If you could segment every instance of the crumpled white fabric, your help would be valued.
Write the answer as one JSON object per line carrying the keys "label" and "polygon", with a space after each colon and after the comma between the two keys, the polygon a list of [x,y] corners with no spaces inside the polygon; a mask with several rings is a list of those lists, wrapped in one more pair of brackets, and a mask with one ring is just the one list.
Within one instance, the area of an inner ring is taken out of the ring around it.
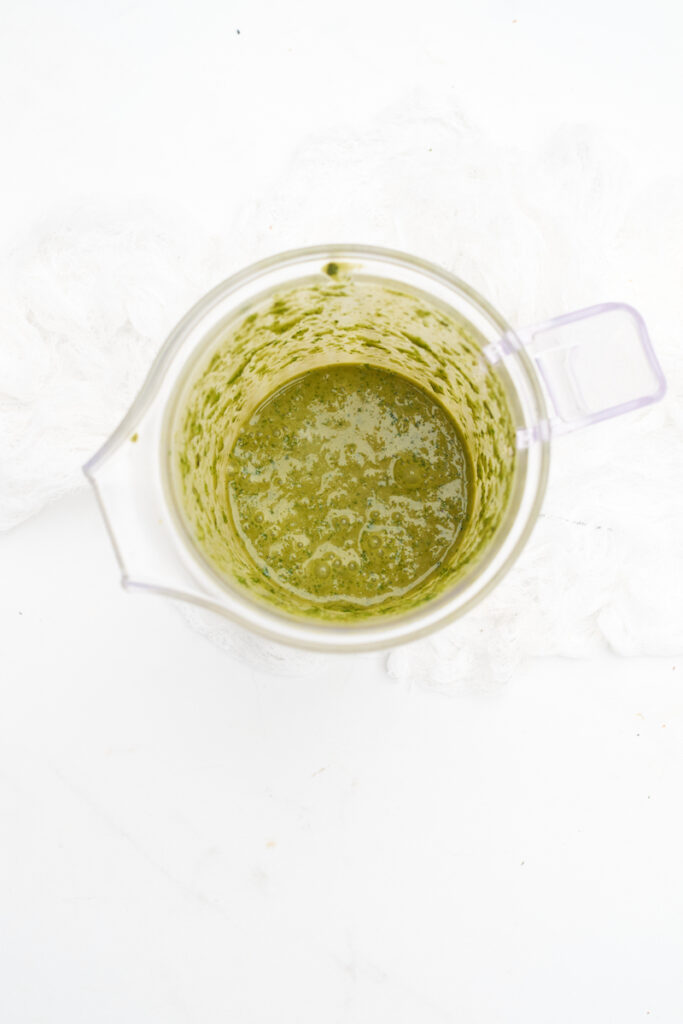
{"label": "crumpled white fabric", "polygon": [[216,281],[216,244],[176,218],[147,208],[131,209],[118,204],[89,204],[55,213],[51,220],[38,224],[9,255],[0,273],[0,529],[10,528],[41,509],[45,504],[84,483],[80,467],[111,433],[128,408],[166,334],[200,294]]}
{"label": "crumpled white fabric", "polygon": [[[387,657],[390,676],[447,692],[490,687],[509,677],[521,658],[554,654],[577,657],[608,649],[624,655],[675,655],[683,651],[683,532],[683,429],[680,282],[683,248],[683,177],[650,177],[585,126],[562,125],[533,151],[499,144],[468,124],[459,110],[442,98],[419,96],[386,111],[358,131],[328,131],[308,140],[260,201],[244,205],[231,225],[217,225],[215,238],[161,210],[83,206],[55,216],[24,240],[0,274],[0,431],[0,527],[9,528],[81,481],[80,465],[109,434],[131,400],[165,334],[194,300],[223,276],[250,261],[293,246],[334,240],[394,246],[444,265],[479,289],[511,322],[519,326],[604,300],[627,300],[643,312],[669,381],[666,403],[558,441],[553,447],[553,472],[542,517],[519,563],[483,604],[435,636],[395,650]],[[201,623],[201,612],[190,610],[191,624],[240,657],[246,656],[232,626]],[[259,640],[247,655],[271,671],[304,670],[306,661],[295,653],[269,656]]]}

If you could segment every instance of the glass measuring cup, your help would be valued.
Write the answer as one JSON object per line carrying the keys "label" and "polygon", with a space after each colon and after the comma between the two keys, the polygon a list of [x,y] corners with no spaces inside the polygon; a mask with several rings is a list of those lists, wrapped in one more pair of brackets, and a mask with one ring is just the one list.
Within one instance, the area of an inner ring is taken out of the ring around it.
{"label": "glass measuring cup", "polygon": [[[248,268],[216,287],[193,307],[172,332],[157,357],[140,394],[115,432],[83,469],[93,487],[117,557],[124,587],[133,592],[154,593],[199,604],[273,640],[313,649],[346,651],[382,648],[423,636],[464,613],[490,590],[511,567],[529,537],[541,506],[547,481],[551,438],[662,399],[666,384],[641,316],[628,305],[609,303],[565,315],[530,328],[515,330],[473,289],[440,268],[402,253],[362,246],[323,246],[284,253]],[[496,531],[463,576],[425,604],[392,617],[337,622],[315,622],[269,607],[217,575],[184,529],[168,477],[169,426],[180,386],[201,353],[225,330],[225,324],[237,322],[267,296],[325,279],[330,263],[346,266],[354,279],[371,281],[427,298],[463,323],[476,340],[482,365],[494,372],[505,393],[514,424],[516,455],[509,496]]]}

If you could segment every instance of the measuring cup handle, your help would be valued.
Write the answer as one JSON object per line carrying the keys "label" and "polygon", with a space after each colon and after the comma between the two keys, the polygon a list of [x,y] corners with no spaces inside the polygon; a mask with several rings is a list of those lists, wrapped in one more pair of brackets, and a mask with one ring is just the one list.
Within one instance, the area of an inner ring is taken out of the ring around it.
{"label": "measuring cup handle", "polygon": [[503,342],[522,344],[532,357],[545,389],[550,411],[548,429],[553,435],[566,433],[622,414],[661,400],[666,392],[666,381],[652,346],[644,320],[633,307],[621,303],[606,303],[580,310],[510,333]]}

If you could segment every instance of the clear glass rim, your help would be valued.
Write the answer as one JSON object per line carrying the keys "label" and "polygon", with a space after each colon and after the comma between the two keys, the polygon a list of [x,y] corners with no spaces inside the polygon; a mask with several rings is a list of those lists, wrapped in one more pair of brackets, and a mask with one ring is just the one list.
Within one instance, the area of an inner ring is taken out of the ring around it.
{"label": "clear glass rim", "polygon": [[[279,614],[245,598],[239,591],[230,587],[230,593],[239,603],[240,611],[234,611],[207,597],[177,591],[169,587],[135,582],[128,577],[113,534],[112,539],[122,571],[124,586],[131,590],[157,593],[191,602],[223,615],[240,626],[274,641],[303,649],[348,652],[379,650],[413,641],[434,632],[463,615],[490,593],[512,567],[530,536],[543,503],[549,472],[550,448],[548,439],[542,437],[534,445],[541,455],[533,500],[519,535],[497,570],[468,597],[449,610],[448,601],[462,592],[458,585],[451,591],[446,591],[439,602],[443,612],[431,621],[421,621],[434,605],[430,602],[405,617],[354,623],[347,626],[339,623],[315,623]],[[214,307],[244,286],[275,270],[282,270],[311,260],[330,261],[376,260],[415,271],[459,294],[475,307],[501,336],[514,337],[514,331],[496,309],[472,287],[450,272],[422,258],[391,249],[350,243],[337,243],[289,250],[254,263],[221,282],[198,300],[171,332],[153,362],[143,386],[119,426],[83,468],[99,499],[95,471],[130,435],[153,400],[169,367],[188,336]],[[531,358],[520,344],[516,351],[538,410],[540,421],[547,417],[543,390]],[[273,625],[263,624],[264,618]]]}

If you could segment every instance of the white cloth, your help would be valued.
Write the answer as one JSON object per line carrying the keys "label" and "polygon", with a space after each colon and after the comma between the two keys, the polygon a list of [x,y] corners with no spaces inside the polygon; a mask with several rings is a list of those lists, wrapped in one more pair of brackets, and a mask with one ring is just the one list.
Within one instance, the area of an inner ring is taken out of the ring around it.
{"label": "white cloth", "polygon": [[[648,179],[584,128],[567,125],[532,152],[500,146],[473,129],[445,100],[424,97],[385,112],[357,134],[332,132],[310,139],[271,192],[245,208],[220,241],[160,210],[81,205],[35,227],[11,255],[0,275],[0,528],[10,528],[83,481],[79,467],[113,429],[131,401],[165,335],[190,304],[218,280],[252,260],[297,245],[339,240],[393,246],[440,263],[476,287],[513,323],[520,326],[603,300],[629,301],[643,312],[670,385],[666,403],[554,443],[553,470],[542,518],[518,564],[484,604],[433,637],[389,653],[389,674],[450,692],[464,686],[488,687],[508,678],[520,658],[553,654],[578,656],[608,648],[625,655],[671,655],[683,651],[683,480],[683,372],[680,341],[680,268],[683,263],[683,178]],[[245,642],[232,626],[205,619],[193,608],[188,614],[191,624],[223,646],[276,672],[319,668],[319,657],[275,652],[261,641]]]}

